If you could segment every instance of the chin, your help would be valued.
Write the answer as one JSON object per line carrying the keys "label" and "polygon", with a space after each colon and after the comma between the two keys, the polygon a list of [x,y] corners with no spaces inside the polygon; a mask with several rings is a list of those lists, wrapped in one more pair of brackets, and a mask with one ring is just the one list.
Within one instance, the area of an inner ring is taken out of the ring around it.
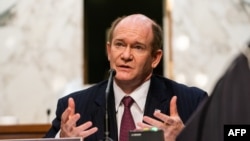
{"label": "chin", "polygon": [[131,76],[127,75],[116,75],[116,77],[115,78],[120,81],[128,81],[132,80]]}

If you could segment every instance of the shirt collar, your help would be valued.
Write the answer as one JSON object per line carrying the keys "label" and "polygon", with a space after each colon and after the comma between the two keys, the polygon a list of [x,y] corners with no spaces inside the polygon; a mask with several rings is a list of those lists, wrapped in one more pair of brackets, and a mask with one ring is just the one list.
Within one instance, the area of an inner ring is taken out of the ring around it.
{"label": "shirt collar", "polygon": [[[129,95],[133,98],[135,102],[138,106],[142,112],[144,112],[144,108],[145,106],[147,94],[149,89],[150,79],[146,81],[140,86],[131,93]],[[115,100],[116,112],[118,109],[118,108],[120,105],[122,98],[127,95],[127,94],[123,92],[123,91],[115,82],[114,80],[113,82],[113,86],[114,90]]]}

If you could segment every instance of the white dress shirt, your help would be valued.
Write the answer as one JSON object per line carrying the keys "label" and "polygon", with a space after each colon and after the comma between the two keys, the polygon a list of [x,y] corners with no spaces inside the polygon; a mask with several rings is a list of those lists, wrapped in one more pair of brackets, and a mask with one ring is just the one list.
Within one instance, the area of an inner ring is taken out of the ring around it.
{"label": "white dress shirt", "polygon": [[138,126],[136,125],[138,122],[142,122],[142,118],[143,118],[145,104],[150,82],[150,80],[149,80],[145,82],[131,93],[129,94],[124,93],[118,85],[113,80],[113,84],[115,99],[116,112],[118,135],[119,137],[120,127],[121,121],[124,109],[124,106],[122,102],[120,101],[122,100],[124,96],[131,96],[134,100],[134,102],[131,107],[131,112],[136,126],[138,129]]}

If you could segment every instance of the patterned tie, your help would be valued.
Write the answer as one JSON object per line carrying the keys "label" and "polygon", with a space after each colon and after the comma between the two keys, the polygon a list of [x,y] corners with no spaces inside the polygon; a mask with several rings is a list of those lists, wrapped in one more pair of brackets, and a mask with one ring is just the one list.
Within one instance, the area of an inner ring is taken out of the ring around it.
{"label": "patterned tie", "polygon": [[124,97],[122,101],[124,105],[124,111],[121,122],[120,131],[120,141],[128,141],[129,133],[129,131],[134,129],[136,128],[135,125],[130,109],[130,108],[134,101],[130,96],[126,96],[128,97]]}

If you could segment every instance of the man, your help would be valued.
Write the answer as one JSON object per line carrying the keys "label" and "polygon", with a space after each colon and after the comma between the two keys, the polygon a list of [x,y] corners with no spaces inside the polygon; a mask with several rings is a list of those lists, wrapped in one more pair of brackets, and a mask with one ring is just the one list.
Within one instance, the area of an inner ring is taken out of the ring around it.
{"label": "man", "polygon": [[[119,18],[113,22],[110,30],[109,37],[106,47],[108,59],[110,63],[110,67],[116,71],[109,96],[108,100],[109,130],[109,137],[113,140],[118,141],[124,141],[120,137],[120,131],[126,127],[121,127],[124,103],[121,103],[123,97],[130,96],[134,101],[131,108],[130,107],[136,128],[143,128],[156,127],[163,130],[165,140],[170,141],[174,140],[179,133],[184,128],[184,124],[195,110],[203,99],[208,96],[206,92],[194,87],[188,87],[157,75],[153,75],[153,69],[157,67],[162,57],[162,30],[159,25],[149,18],[141,14],[133,14],[128,16]],[[55,137],[56,135],[62,137],[74,137],[78,136],[83,137],[85,141],[96,141],[104,139],[105,129],[105,124],[104,120],[105,114],[105,91],[108,82],[106,80],[95,85],[85,90],[79,91],[59,99],[56,113],[56,117],[53,121],[51,128],[45,137]],[[128,135],[128,130],[126,134]]]}

